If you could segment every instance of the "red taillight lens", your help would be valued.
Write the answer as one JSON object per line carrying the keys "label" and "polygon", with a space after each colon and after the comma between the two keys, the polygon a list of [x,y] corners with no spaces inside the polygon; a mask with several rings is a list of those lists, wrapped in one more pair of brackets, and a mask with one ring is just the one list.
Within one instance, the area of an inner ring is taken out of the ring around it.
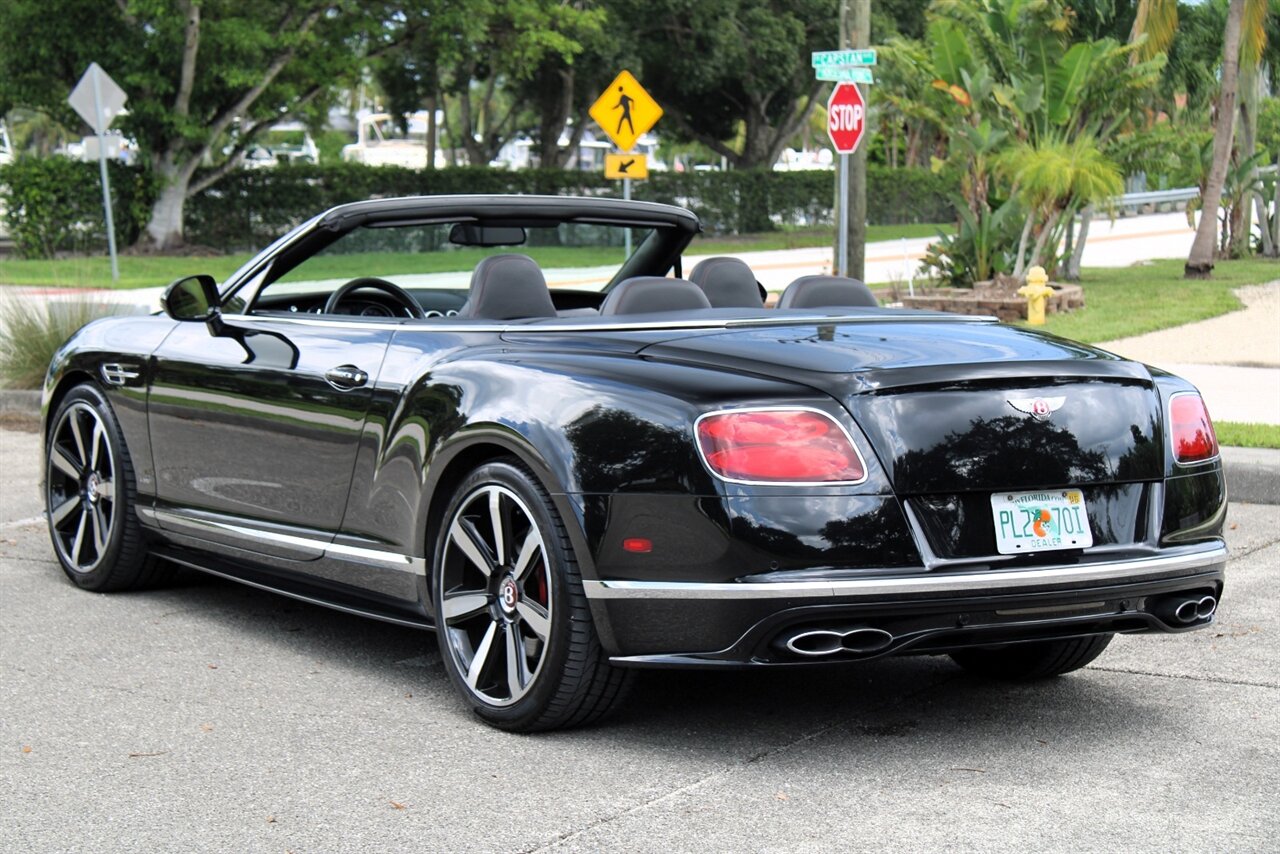
{"label": "red taillight lens", "polygon": [[1192,463],[1212,458],[1218,454],[1219,447],[1209,414],[1200,396],[1196,394],[1180,394],[1172,398],[1170,405],[1170,433],[1175,461],[1182,463]]}
{"label": "red taillight lens", "polygon": [[707,464],[717,474],[727,479],[760,482],[837,482],[860,481],[865,477],[864,465],[845,431],[829,416],[815,411],[799,410],[747,411],[712,414],[700,420],[697,426],[697,439]]}

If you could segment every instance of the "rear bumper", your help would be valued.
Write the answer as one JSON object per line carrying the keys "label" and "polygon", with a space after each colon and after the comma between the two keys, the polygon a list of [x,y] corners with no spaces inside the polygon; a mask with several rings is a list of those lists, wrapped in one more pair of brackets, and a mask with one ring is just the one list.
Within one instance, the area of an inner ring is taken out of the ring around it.
{"label": "rear bumper", "polygon": [[608,621],[612,661],[621,665],[654,667],[797,664],[812,663],[781,648],[779,638],[806,627],[870,627],[892,635],[892,641],[872,653],[843,655],[821,661],[940,651],[963,647],[1117,632],[1182,631],[1208,625],[1212,617],[1182,625],[1170,618],[1165,607],[1170,597],[1195,594],[1220,596],[1228,550],[1219,542],[1161,550],[1157,555],[1031,568],[958,572],[912,570],[877,573],[831,571],[803,580],[718,583],[614,581],[584,581],[593,608]]}

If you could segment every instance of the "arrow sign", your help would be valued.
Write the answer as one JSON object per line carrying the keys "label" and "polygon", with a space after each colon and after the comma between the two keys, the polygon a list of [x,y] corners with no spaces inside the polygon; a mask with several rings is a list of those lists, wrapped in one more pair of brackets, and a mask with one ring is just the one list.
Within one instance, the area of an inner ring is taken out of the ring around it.
{"label": "arrow sign", "polygon": [[870,85],[874,83],[874,75],[871,68],[862,66],[843,67],[839,66],[824,66],[815,69],[816,79],[820,81],[850,82]]}
{"label": "arrow sign", "polygon": [[605,177],[609,179],[625,179],[642,180],[647,178],[649,174],[647,160],[647,156],[635,154],[606,154]]}
{"label": "arrow sign", "polygon": [[875,49],[861,49],[857,50],[823,51],[811,53],[812,67],[817,68],[829,66],[873,66],[877,64]]}

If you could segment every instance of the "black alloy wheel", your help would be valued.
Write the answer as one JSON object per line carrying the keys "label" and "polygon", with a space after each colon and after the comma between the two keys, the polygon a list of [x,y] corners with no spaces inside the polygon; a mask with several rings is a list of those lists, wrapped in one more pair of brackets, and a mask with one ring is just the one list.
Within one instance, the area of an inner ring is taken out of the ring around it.
{"label": "black alloy wheel", "polygon": [[143,533],[135,514],[136,492],[132,465],[117,421],[106,397],[94,385],[83,384],[68,392],[50,422],[52,426],[46,440],[45,498],[49,530],[56,555],[66,575],[80,588],[102,592],[131,589],[149,585],[154,580],[160,562],[148,553]]}
{"label": "black alloy wheel", "polygon": [[615,706],[629,681],[630,672],[609,666],[594,630],[573,552],[560,517],[545,491],[528,471],[512,460],[482,465],[460,485],[444,516],[435,554],[432,591],[441,653],[452,681],[476,713],[493,725],[513,731],[537,731],[579,725],[598,719]]}

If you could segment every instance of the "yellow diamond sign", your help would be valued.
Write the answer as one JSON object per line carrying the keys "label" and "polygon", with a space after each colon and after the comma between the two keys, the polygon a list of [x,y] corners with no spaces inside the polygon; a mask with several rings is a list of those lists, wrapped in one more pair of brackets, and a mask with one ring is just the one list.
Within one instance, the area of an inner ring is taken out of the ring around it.
{"label": "yellow diamond sign", "polygon": [[589,114],[622,151],[630,151],[640,136],[649,131],[662,115],[664,111],[629,71],[623,70],[606,89],[589,109]]}
{"label": "yellow diamond sign", "polygon": [[625,179],[642,180],[648,178],[648,167],[646,154],[619,154],[611,153],[606,155],[605,162],[605,179]]}

